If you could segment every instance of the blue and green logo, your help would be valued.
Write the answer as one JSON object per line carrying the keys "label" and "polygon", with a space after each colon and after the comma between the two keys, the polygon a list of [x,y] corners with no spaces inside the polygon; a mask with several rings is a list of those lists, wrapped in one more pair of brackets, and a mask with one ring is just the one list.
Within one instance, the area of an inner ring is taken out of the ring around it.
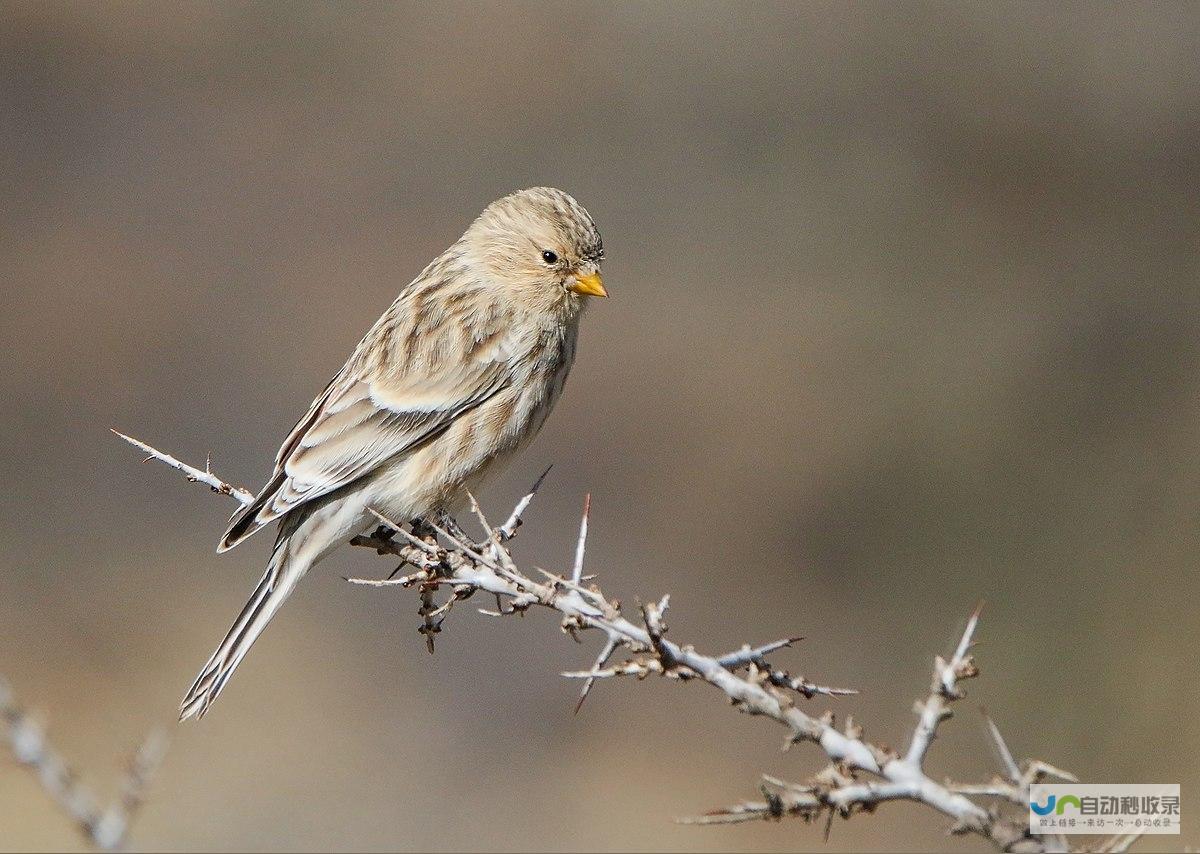
{"label": "blue and green logo", "polygon": [[1073,795],[1065,795],[1060,799],[1055,795],[1049,794],[1045,805],[1041,805],[1034,801],[1030,801],[1030,808],[1036,815],[1045,816],[1052,814],[1063,815],[1067,805],[1073,805],[1077,810],[1081,809],[1081,802],[1079,798]]}

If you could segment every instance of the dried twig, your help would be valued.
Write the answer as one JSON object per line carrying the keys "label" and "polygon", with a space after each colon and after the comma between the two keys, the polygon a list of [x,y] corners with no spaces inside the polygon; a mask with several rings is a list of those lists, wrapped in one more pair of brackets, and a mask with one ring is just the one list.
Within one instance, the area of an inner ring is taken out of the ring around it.
{"label": "dried twig", "polygon": [[8,683],[0,677],[0,723],[12,754],[18,763],[30,769],[37,777],[42,787],[54,801],[81,830],[90,844],[102,850],[114,850],[121,847],[144,800],[144,795],[166,752],[167,740],[163,730],[153,730],[134,753],[120,782],[119,794],[107,807],[101,808],[92,792],[80,782],[76,773],[48,740],[45,725],[18,704]]}
{"label": "dried twig", "polygon": [[254,495],[243,488],[224,482],[209,470],[207,460],[205,471],[195,468],[138,440],[112,428],[111,432],[148,454],[143,463],[155,459],[184,473],[189,481],[202,483],[210,487],[214,492],[231,496],[244,505],[252,503]]}
{"label": "dried twig", "polygon": [[[1001,804],[1026,804],[1029,785],[1048,776],[1067,776],[1046,763],[1031,760],[1019,768],[990,720],[1007,777],[977,787],[936,782],[923,767],[940,724],[951,715],[951,705],[963,696],[960,683],[979,674],[969,653],[981,612],[976,607],[950,660],[936,659],[929,695],[916,705],[918,722],[905,755],[864,739],[862,728],[849,719],[838,729],[832,713],[813,715],[798,708],[797,701],[818,696],[837,697],[856,693],[850,689],[821,686],[771,665],[766,658],[799,639],[789,638],[712,657],[668,639],[664,617],[670,598],[641,606],[639,622],[626,619],[618,605],[582,575],[590,500],[586,502],[570,577],[540,571],[542,581],[519,569],[508,546],[545,473],[499,528],[492,528],[472,498],[472,508],[487,533],[486,545],[477,548],[429,521],[429,526],[449,544],[408,533],[400,525],[380,517],[384,525],[373,534],[355,537],[350,543],[401,559],[414,572],[399,578],[346,580],[371,587],[417,587],[422,597],[423,630],[430,644],[454,601],[481,591],[495,596],[496,610],[478,609],[492,616],[519,614],[535,606],[559,613],[563,631],[575,636],[588,629],[603,635],[602,647],[590,669],[562,675],[585,680],[576,708],[577,712],[597,680],[629,675],[643,678],[654,673],[678,680],[702,681],[719,690],[740,711],[776,721],[788,730],[787,744],[812,741],[832,763],[803,785],[763,777],[763,801],[742,803],[687,822],[703,824],[725,824],[793,815],[809,820],[868,811],[887,801],[906,800],[923,804],[952,819],[951,832],[979,834],[1003,850],[1040,851],[1067,850],[1062,837],[1028,834],[1027,814],[1007,815]],[[135,440],[129,442],[195,479],[246,504],[251,495]],[[432,598],[443,584],[451,590],[450,598],[439,608]],[[1113,848],[1132,844],[1123,838],[1108,841]],[[993,800],[987,808],[971,800],[980,796]],[[623,662],[607,665],[617,651],[625,655]]]}

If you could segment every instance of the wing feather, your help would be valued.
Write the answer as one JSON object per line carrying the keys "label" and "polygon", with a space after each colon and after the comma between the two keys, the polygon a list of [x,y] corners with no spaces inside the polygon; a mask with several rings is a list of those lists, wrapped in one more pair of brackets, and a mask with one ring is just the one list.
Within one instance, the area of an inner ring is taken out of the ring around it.
{"label": "wing feather", "polygon": [[307,503],[353,483],[399,455],[412,452],[447,429],[458,417],[488,400],[512,380],[512,368],[505,347],[489,347],[481,351],[477,342],[501,334],[500,318],[492,313],[489,324],[478,329],[459,322],[423,351],[408,347],[407,364],[386,366],[368,357],[382,349],[393,354],[404,348],[379,346],[382,334],[420,335],[421,328],[381,329],[386,313],[339,374],[331,381],[292,430],[278,452],[273,475],[255,501],[234,516],[219,549],[230,548],[271,521]]}

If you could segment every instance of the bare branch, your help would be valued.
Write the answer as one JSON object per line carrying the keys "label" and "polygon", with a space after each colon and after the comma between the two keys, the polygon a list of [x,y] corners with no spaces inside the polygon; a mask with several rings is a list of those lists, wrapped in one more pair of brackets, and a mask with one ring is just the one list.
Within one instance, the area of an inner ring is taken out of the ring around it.
{"label": "bare branch", "polygon": [[804,638],[794,637],[779,640],[753,648],[745,644],[742,649],[719,657],[718,662],[724,667],[733,668],[750,664],[760,660],[766,655],[784,648],[790,648],[795,643]]}
{"label": "bare branch", "polygon": [[[592,629],[603,636],[602,649],[589,670],[562,674],[585,680],[576,708],[577,712],[597,679],[628,675],[642,678],[653,674],[684,681],[699,680],[720,691],[740,711],[777,722],[788,731],[787,743],[810,742],[818,746],[831,764],[803,785],[763,777],[763,801],[747,802],[687,821],[704,824],[721,824],[795,815],[811,821],[823,815],[849,817],[888,801],[905,800],[924,804],[952,820],[951,833],[975,833],[1002,850],[1043,851],[1066,850],[1061,837],[1030,835],[1026,814],[1006,816],[1001,804],[1027,802],[1029,786],[1047,776],[1072,777],[1043,762],[1032,760],[1018,766],[989,718],[989,725],[1009,779],[976,785],[940,783],[922,768],[939,725],[951,715],[950,705],[963,696],[960,683],[979,674],[970,651],[981,610],[976,607],[949,661],[936,658],[929,696],[916,704],[918,720],[905,756],[863,738],[863,729],[850,719],[839,730],[831,712],[813,716],[796,706],[796,693],[804,697],[853,695],[854,690],[821,686],[771,665],[766,657],[791,645],[793,637],[714,657],[700,653],[692,646],[668,641],[664,617],[670,597],[640,607],[641,624],[626,619],[618,605],[582,576],[590,502],[586,501],[570,578],[541,571],[541,582],[519,568],[506,544],[512,539],[548,468],[501,526],[493,530],[472,497],[472,508],[490,539],[483,551],[431,521],[420,537],[376,513],[383,525],[375,534],[355,537],[350,543],[401,559],[416,571],[400,578],[346,580],[374,587],[418,587],[422,602],[423,632],[430,644],[456,600],[480,591],[496,597],[496,610],[478,609],[496,618],[524,612],[535,606],[558,613],[564,631],[573,636]],[[128,440],[189,476],[241,501],[250,494],[134,440]],[[1124,850],[1133,841],[1121,836],[1110,841],[1110,850]],[[439,607],[433,599],[444,584],[450,597]],[[971,798],[994,798],[988,809],[975,803]],[[626,660],[607,665],[618,650]],[[449,545],[434,545],[434,532]],[[407,542],[394,541],[395,532]]]}
{"label": "bare branch", "polygon": [[931,694],[919,708],[920,719],[911,741],[905,761],[916,767],[920,767],[941,722],[951,716],[950,703],[962,696],[958,686],[959,681],[973,677],[979,673],[968,653],[982,608],[981,602],[970,617],[957,647],[949,662],[943,661],[940,656],[936,659]]}
{"label": "bare branch", "polygon": [[[600,670],[604,667],[616,649],[618,640],[610,636],[606,640],[602,649],[595,661],[591,673],[585,674],[586,680],[574,709],[574,713],[578,714],[594,684]],[[572,676],[576,674],[563,673],[562,676]]]}
{"label": "bare branch", "polygon": [[589,492],[585,497],[574,561],[572,575],[572,580],[575,584],[579,584],[582,578],[586,543],[591,502],[591,495]]}
{"label": "bare branch", "polygon": [[232,497],[246,506],[254,501],[254,495],[243,488],[224,482],[207,469],[203,471],[184,463],[172,456],[156,449],[151,446],[118,431],[110,428],[111,432],[149,455],[143,462],[155,459],[184,473],[189,481],[202,483],[210,487],[214,492]]}
{"label": "bare branch", "polygon": [[511,540],[522,523],[523,515],[553,467],[551,463],[536,480],[528,493],[518,501],[509,517],[498,529],[503,541]]}
{"label": "bare branch", "polygon": [[1021,772],[1010,750],[994,720],[989,716],[986,710],[981,709],[983,716],[990,735],[1009,781],[1015,783],[1020,783]]}
{"label": "bare branch", "polygon": [[147,787],[160,766],[167,749],[166,734],[161,730],[153,730],[134,753],[120,782],[119,794],[111,804],[101,810],[92,792],[80,782],[76,773],[48,740],[45,726],[18,704],[8,683],[0,677],[0,722],[11,751],[17,762],[32,771],[47,794],[83,833],[90,845],[103,850],[114,850],[121,847],[142,804]]}

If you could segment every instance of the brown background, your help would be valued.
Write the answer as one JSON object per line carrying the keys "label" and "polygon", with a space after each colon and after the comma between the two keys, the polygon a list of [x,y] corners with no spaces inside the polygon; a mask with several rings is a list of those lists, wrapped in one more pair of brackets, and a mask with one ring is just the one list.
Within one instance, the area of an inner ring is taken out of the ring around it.
{"label": "brown background", "polygon": [[[986,703],[1020,755],[1039,755],[1096,782],[1182,782],[1187,813],[1197,790],[1197,526],[1200,504],[1197,254],[1200,15],[1193,4],[1095,5],[360,5],[46,4],[4,4],[0,41],[0,339],[0,668],[27,703],[48,710],[58,744],[107,795],[123,757],[152,724],[170,721],[179,696],[248,595],[265,559],[265,539],[218,559],[212,548],[233,505],[139,459],[106,431],[114,425],[256,487],[281,437],[392,296],[494,196],[535,182],[563,186],[590,208],[605,236],[612,298],[590,312],[569,391],[538,442],[483,498],[501,513],[548,461],[557,465],[517,547],[521,559],[553,568],[568,564],[583,492],[595,495],[590,568],[624,601],[673,593],[672,636],[713,652],[794,632],[809,639],[780,660],[816,679],[866,688],[863,697],[835,702],[882,741],[903,745],[931,665],[979,597],[988,602],[979,651],[985,674],[933,750],[932,773],[986,779],[995,768],[974,709]],[[385,561],[347,550],[320,566],[266,634],[208,719],[182,728],[133,837],[135,849],[959,849],[938,816],[900,805],[834,827],[831,845],[798,821],[719,831],[677,827],[670,819],[752,795],[761,771],[800,779],[820,766],[811,746],[781,756],[779,728],[736,715],[707,687],[655,681],[601,685],[578,719],[569,714],[576,687],[555,674],[591,661],[545,614],[499,623],[461,610],[431,657],[424,653],[412,594],[349,588],[338,576],[387,572]],[[0,847],[47,849],[79,845],[27,774],[0,757]],[[1200,844],[1194,829],[1165,845]]]}

